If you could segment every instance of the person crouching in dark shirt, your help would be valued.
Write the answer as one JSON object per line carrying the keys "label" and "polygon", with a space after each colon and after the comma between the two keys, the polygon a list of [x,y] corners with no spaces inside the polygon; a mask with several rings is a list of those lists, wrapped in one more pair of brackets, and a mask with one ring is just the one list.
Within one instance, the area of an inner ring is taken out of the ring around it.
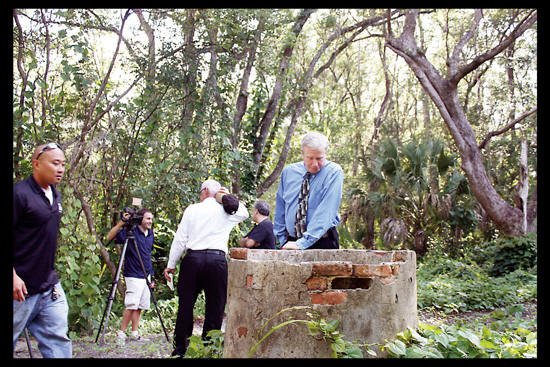
{"label": "person crouching in dark shirt", "polygon": [[245,237],[239,240],[239,246],[242,247],[260,249],[276,249],[275,238],[273,231],[273,224],[269,218],[270,210],[269,204],[265,201],[259,200],[254,205],[252,218],[256,224]]}

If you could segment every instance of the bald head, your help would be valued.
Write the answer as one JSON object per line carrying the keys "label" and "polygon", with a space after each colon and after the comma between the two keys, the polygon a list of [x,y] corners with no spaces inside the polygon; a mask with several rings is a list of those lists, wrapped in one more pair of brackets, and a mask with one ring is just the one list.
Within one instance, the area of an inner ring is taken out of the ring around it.
{"label": "bald head", "polygon": [[32,160],[36,160],[37,159],[45,152],[51,150],[58,149],[62,151],[61,146],[58,144],[54,142],[50,143],[48,143],[37,146],[32,156]]}
{"label": "bald head", "polygon": [[46,144],[43,144],[37,147],[34,152],[32,157],[33,175],[38,184],[46,190],[50,184],[58,184],[62,179],[65,169],[65,156],[63,151],[57,143],[50,143]]}

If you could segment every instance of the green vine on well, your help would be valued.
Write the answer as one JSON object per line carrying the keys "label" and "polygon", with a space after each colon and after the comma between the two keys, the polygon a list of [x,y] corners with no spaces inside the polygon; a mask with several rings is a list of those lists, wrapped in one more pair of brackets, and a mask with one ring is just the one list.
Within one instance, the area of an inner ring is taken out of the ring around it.
{"label": "green vine on well", "polygon": [[[337,330],[339,324],[339,320],[328,321],[322,318],[318,313],[308,306],[294,306],[296,307],[285,308],[277,313],[266,322],[258,332],[258,341],[250,350],[248,354],[249,358],[253,356],[258,347],[265,341],[268,336],[285,326],[295,324],[304,324],[307,328],[309,335],[318,340],[324,340],[330,344],[332,351],[331,358],[363,358],[364,356],[361,350],[363,346],[369,355],[376,356],[375,353],[368,348],[372,345],[353,342],[346,340],[341,332]],[[268,324],[283,313],[296,310],[305,310],[307,319],[290,319],[272,327],[269,331],[264,332]]]}

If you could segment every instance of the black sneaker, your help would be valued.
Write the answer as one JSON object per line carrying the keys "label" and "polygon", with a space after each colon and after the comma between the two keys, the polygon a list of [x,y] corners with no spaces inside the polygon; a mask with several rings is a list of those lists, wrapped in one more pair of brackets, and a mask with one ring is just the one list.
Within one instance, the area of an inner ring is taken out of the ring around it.
{"label": "black sneaker", "polygon": [[183,359],[185,353],[181,354],[181,353],[175,350],[171,353],[171,357],[174,357],[179,359]]}

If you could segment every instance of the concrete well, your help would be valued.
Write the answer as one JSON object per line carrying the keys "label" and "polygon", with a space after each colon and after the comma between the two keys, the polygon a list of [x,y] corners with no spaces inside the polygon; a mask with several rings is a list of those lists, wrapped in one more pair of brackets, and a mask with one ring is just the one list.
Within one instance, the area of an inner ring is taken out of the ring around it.
{"label": "concrete well", "polygon": [[[338,330],[344,334],[347,340],[383,344],[408,327],[415,328],[417,324],[416,254],[412,251],[328,250],[308,250],[302,251],[231,248],[229,254],[227,316],[224,349],[224,358],[246,358],[250,350],[261,338],[259,333],[266,322],[282,310],[296,306],[309,306],[327,321],[339,320]],[[322,339],[318,340],[309,335],[304,323],[295,323],[277,329],[262,342],[253,356],[264,358],[330,358],[332,351],[330,345]],[[294,309],[278,316],[268,323],[261,335],[265,335],[274,327],[288,320],[308,319],[305,309]],[[372,348],[381,355],[378,348]]]}

